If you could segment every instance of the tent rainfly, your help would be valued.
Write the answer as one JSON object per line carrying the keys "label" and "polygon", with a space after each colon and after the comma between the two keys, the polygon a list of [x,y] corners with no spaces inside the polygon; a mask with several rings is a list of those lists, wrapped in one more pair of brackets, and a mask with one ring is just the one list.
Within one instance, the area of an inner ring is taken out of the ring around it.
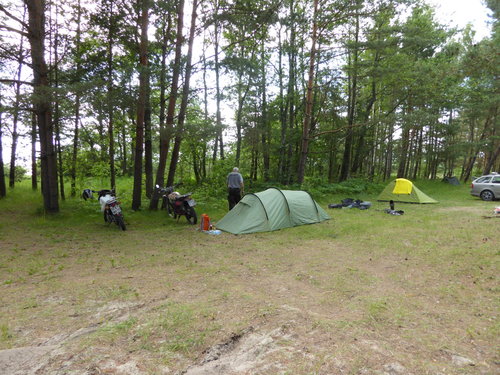
{"label": "tent rainfly", "polygon": [[387,185],[385,189],[381,192],[377,199],[379,201],[388,201],[393,200],[394,202],[411,203],[427,204],[428,203],[437,203],[439,202],[428,196],[416,187],[411,181],[402,178],[398,178]]}
{"label": "tent rainfly", "polygon": [[452,185],[456,185],[456,186],[460,185],[460,183],[456,176],[448,177],[445,176],[442,181],[445,182],[446,182]]}
{"label": "tent rainfly", "polygon": [[284,228],[307,224],[318,223],[322,221],[330,219],[329,215],[316,203],[309,193],[302,191],[282,190],[275,188],[270,188],[264,191],[256,193],[246,194],[239,203],[220,220],[217,223],[217,228],[230,233],[237,234],[243,234],[278,230]]}

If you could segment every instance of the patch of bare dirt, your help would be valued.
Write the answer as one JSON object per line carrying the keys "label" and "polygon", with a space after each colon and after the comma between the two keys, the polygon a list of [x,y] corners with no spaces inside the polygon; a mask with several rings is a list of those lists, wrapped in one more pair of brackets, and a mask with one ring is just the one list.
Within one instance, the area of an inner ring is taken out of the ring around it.
{"label": "patch of bare dirt", "polygon": [[239,374],[250,373],[254,372],[259,368],[266,368],[270,364],[265,360],[270,354],[279,349],[276,341],[290,339],[290,335],[287,334],[285,329],[282,327],[269,332],[256,332],[252,329],[248,329],[246,332],[232,336],[225,342],[216,345],[205,352],[205,356],[200,363],[189,368],[182,374],[189,375],[206,375]]}

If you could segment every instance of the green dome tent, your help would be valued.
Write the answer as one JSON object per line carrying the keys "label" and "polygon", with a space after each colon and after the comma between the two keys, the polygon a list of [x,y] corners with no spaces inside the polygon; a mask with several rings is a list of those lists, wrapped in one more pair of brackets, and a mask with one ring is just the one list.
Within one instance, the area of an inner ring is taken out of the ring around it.
{"label": "green dome tent", "polygon": [[393,200],[394,202],[413,203],[425,204],[432,203],[437,203],[439,202],[428,196],[416,187],[411,181],[402,178],[398,178],[387,185],[385,189],[381,192],[377,199],[379,201],[388,201]]}
{"label": "green dome tent", "polygon": [[306,191],[300,191],[282,190],[275,188],[270,188],[264,191],[256,193],[246,194],[238,204],[219,221],[217,223],[217,228],[234,234],[244,234],[248,233],[272,231],[284,228],[307,224],[318,223],[322,221],[330,219],[328,215],[313,199]]}

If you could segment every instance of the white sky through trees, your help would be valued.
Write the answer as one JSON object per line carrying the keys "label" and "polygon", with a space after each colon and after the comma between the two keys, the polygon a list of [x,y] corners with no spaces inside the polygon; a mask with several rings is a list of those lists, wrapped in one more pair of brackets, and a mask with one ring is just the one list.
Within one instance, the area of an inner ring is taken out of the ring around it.
{"label": "white sky through trees", "polygon": [[483,0],[426,0],[426,2],[433,6],[435,9],[437,19],[442,23],[454,27],[464,28],[469,23],[471,24],[476,32],[475,39],[480,40],[490,35],[491,31],[490,18],[491,13],[490,9],[486,7]]}

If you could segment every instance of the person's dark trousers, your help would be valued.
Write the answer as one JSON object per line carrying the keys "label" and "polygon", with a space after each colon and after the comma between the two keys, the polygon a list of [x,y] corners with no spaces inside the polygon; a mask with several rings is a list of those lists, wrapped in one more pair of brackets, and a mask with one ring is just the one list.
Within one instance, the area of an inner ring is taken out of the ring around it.
{"label": "person's dark trousers", "polygon": [[229,188],[228,191],[228,196],[229,210],[231,210],[241,199],[241,193],[239,188]]}

